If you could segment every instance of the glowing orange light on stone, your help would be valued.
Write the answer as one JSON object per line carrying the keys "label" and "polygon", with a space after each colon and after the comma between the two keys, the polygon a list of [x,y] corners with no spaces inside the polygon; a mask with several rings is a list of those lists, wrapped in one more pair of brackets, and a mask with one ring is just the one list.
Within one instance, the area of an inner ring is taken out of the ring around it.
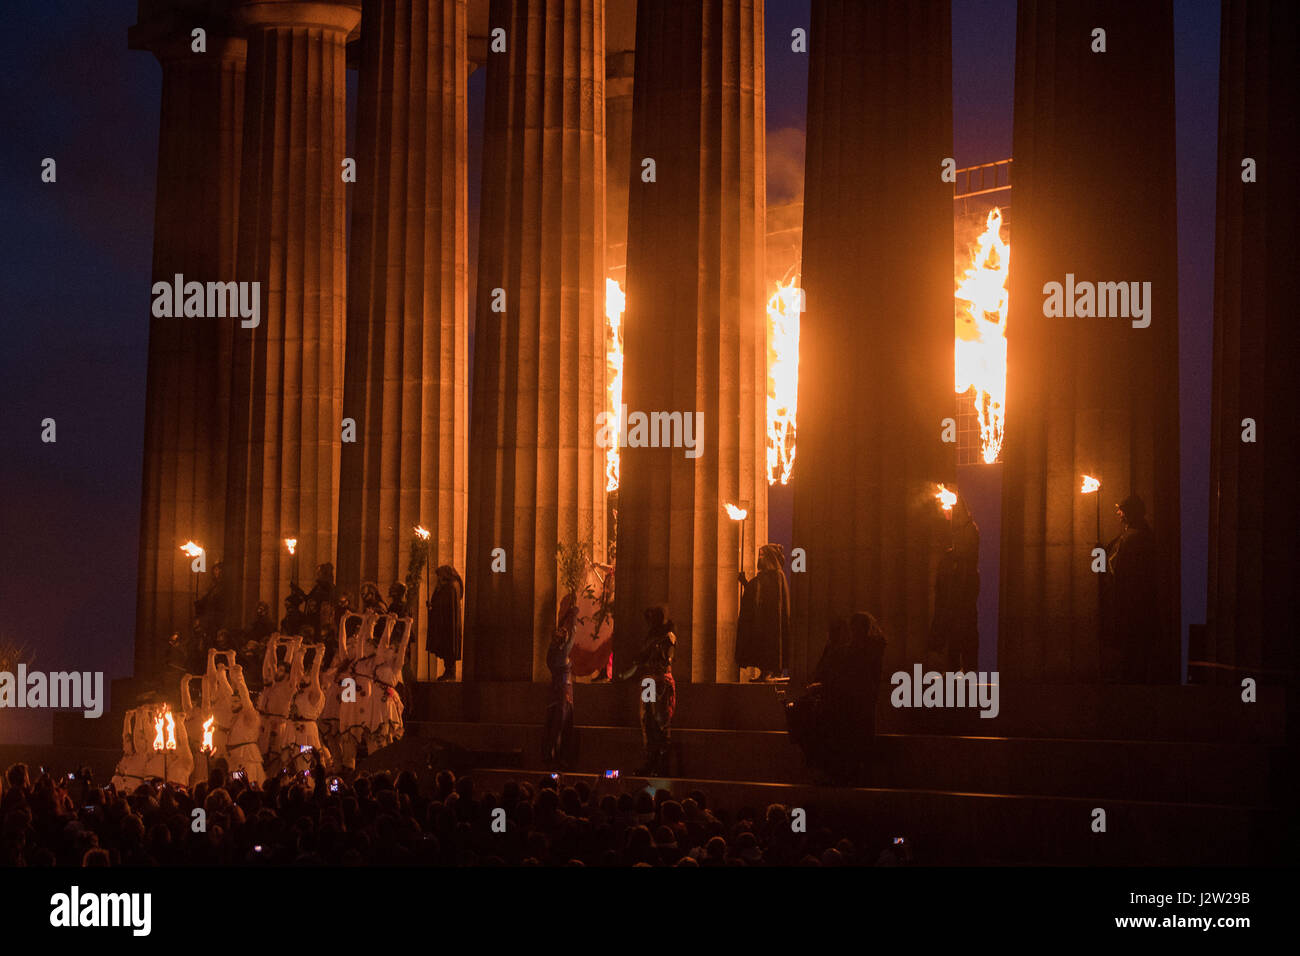
{"label": "glowing orange light on stone", "polygon": [[1009,306],[1008,282],[1010,246],[1001,236],[1002,215],[996,206],[988,215],[984,232],[978,238],[969,265],[958,279],[955,295],[955,390],[959,395],[974,390],[974,401],[979,427],[983,460],[990,464],[998,461],[1004,436],[1007,369],[1006,329]]}
{"label": "glowing orange light on stone", "polygon": [[[623,343],[622,318],[626,305],[625,294],[616,280],[607,278],[606,284],[605,312],[607,323],[607,410],[613,422],[620,421],[623,369]],[[618,442],[614,441],[605,449],[606,492],[618,490],[620,478]]]}
{"label": "glowing orange light on stone", "polygon": [[779,286],[767,305],[768,330],[767,397],[767,471],[769,486],[776,483],[787,484],[795,461],[796,440],[800,320],[803,307],[803,292],[795,280]]}

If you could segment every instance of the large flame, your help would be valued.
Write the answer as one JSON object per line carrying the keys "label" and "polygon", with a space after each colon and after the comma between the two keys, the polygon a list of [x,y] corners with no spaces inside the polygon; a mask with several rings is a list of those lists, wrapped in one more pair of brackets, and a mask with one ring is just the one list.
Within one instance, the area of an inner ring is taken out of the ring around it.
{"label": "large flame", "polygon": [[800,319],[803,303],[803,293],[795,280],[779,286],[767,305],[768,327],[767,426],[767,472],[769,484],[788,484],[795,458],[796,440]]}
{"label": "large flame", "polygon": [[155,737],[153,743],[153,750],[158,751],[176,749],[175,724],[174,717],[168,705],[164,705],[155,718]]}
{"label": "large flame", "polygon": [[1088,494],[1098,491],[1101,483],[1097,478],[1089,475],[1082,475],[1081,493]]}
{"label": "large flame", "polygon": [[950,514],[957,501],[957,494],[947,489],[944,484],[939,484],[935,497],[944,512]]}
{"label": "large flame", "polygon": [[202,724],[202,736],[201,751],[205,753],[211,753],[214,748],[213,738],[214,734],[215,716],[211,716]]}
{"label": "large flame", "polygon": [[[621,321],[626,305],[625,294],[616,280],[607,277],[606,284],[605,312],[607,323],[607,350],[606,354],[608,410],[614,421],[619,421],[621,413],[622,380],[623,372],[623,336]],[[606,448],[606,492],[615,491],[619,486],[619,448],[616,440]]]}
{"label": "large flame", "polygon": [[988,213],[985,231],[979,236],[969,265],[958,280],[956,289],[955,388],[959,395],[973,389],[979,426],[983,460],[990,464],[998,460],[1004,435],[1007,363],[1006,328],[1009,304],[1008,282],[1010,246],[1001,236],[1002,215],[998,207]]}

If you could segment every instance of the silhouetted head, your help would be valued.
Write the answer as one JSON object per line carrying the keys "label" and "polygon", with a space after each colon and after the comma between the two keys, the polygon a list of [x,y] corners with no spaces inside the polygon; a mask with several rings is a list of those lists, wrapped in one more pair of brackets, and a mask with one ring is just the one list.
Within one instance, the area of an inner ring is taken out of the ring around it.
{"label": "silhouetted head", "polygon": [[1137,526],[1143,523],[1146,517],[1146,507],[1142,498],[1134,493],[1115,506],[1117,513],[1125,524],[1131,526]]}
{"label": "silhouetted head", "polygon": [[774,543],[762,545],[758,553],[758,570],[784,570],[785,560],[782,545]]}

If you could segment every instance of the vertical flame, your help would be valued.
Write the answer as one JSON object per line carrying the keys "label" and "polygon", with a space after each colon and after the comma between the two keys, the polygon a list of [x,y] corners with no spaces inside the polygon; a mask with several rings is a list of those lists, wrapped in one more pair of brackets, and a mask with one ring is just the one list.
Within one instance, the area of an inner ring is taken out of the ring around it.
{"label": "vertical flame", "polygon": [[988,213],[985,231],[978,237],[969,265],[958,280],[956,292],[955,389],[959,395],[973,389],[979,425],[983,460],[991,464],[998,460],[1004,435],[1007,363],[1006,329],[1009,303],[1007,284],[1011,246],[1001,236],[1002,215],[998,207]]}
{"label": "vertical flame", "polygon": [[767,304],[768,328],[767,434],[767,471],[769,484],[788,484],[796,453],[796,435],[800,321],[804,294],[794,279],[778,288]]}
{"label": "vertical flame", "polygon": [[201,751],[205,753],[211,753],[214,748],[213,740],[214,732],[215,716],[211,716],[202,724],[202,738]]}
{"label": "vertical flame", "polygon": [[164,705],[158,712],[154,722],[155,732],[153,747],[154,751],[171,750],[176,750],[175,723],[174,717],[168,705]]}
{"label": "vertical flame", "polygon": [[[621,412],[622,378],[623,374],[623,336],[621,321],[626,305],[625,294],[616,280],[607,277],[606,284],[605,312],[607,323],[607,380],[608,410],[614,422],[619,421]],[[606,450],[606,492],[615,491],[619,486],[619,443],[613,442]]]}

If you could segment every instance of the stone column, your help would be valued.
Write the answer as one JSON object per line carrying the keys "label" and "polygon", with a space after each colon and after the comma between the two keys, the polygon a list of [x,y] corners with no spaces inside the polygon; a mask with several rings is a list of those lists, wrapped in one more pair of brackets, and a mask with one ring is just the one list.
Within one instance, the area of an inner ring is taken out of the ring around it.
{"label": "stone column", "polygon": [[[150,324],[137,604],[136,674],[146,676],[161,668],[167,637],[173,630],[188,635],[192,623],[195,576],[179,545],[192,538],[209,549],[209,568],[220,552],[224,521],[228,347],[235,318],[153,317]],[[163,67],[154,234],[153,280],[172,284],[177,273],[194,282],[235,280],[235,248],[246,45],[220,16],[142,11],[140,22],[129,30],[130,47],[152,51]],[[205,29],[204,52],[194,52],[192,30]]]}
{"label": "stone column", "polygon": [[948,2],[826,0],[812,6],[803,239],[803,284],[807,305],[800,331],[798,456],[791,482],[794,496],[793,547],[806,549],[807,572],[791,574],[797,669],[807,676],[825,648],[830,621],[863,610],[877,616],[888,638],[886,670],[922,662],[930,623],[935,562],[947,526],[933,494],[955,475],[955,445],[942,442],[943,420],[957,413],[954,392],[952,184],[942,181],[942,162],[952,155],[951,21]]}
{"label": "stone column", "polygon": [[557,543],[590,542],[597,556],[604,554],[603,450],[596,445],[596,416],[604,405],[604,4],[598,0],[492,0],[489,27],[505,29],[505,52],[488,52],[471,451],[471,519],[466,584],[466,675],[476,679],[531,680],[546,676],[545,651],[557,617]]}
{"label": "stone column", "polygon": [[634,0],[607,0],[606,17],[606,35],[607,39],[605,100],[606,106],[606,274],[620,283],[626,292],[626,253],[628,218],[628,197],[631,157],[635,26],[636,6]]}
{"label": "stone column", "polygon": [[238,279],[261,282],[261,320],[258,328],[236,328],[232,361],[231,424],[225,555],[234,616],[245,619],[258,599],[276,601],[287,589],[290,565],[282,538],[297,537],[301,576],[310,582],[315,564],[334,560],[342,409],[345,272],[345,196],[342,174],[346,137],[345,42],[360,18],[360,2],[299,2],[295,0],[246,0],[237,11],[248,37],[248,65],[239,228]]}
{"label": "stone column", "polygon": [[358,172],[353,201],[343,416],[357,421],[357,441],[341,446],[338,582],[355,593],[361,581],[375,580],[382,590],[406,575],[414,526],[421,523],[432,532],[431,562],[465,568],[468,436],[468,395],[466,1],[460,0],[364,0],[362,20],[356,149]]}
{"label": "stone column", "polygon": [[624,400],[630,412],[694,415],[698,457],[688,457],[683,447],[629,447],[622,449],[615,640],[616,658],[625,663],[644,637],[643,611],[647,606],[665,604],[677,627],[677,678],[703,682],[738,680],[734,646],[739,594],[737,579],[740,528],[722,509],[727,500],[748,508],[746,566],[754,573],[756,544],[766,537],[765,413],[766,393],[766,317],[762,284],[765,205],[764,6],[762,0],[641,0],[638,4],[628,233]]}
{"label": "stone column", "polygon": [[[1008,331],[1008,394],[1004,451],[999,669],[1005,679],[1060,681],[1096,680],[1100,672],[1099,579],[1092,569],[1098,499],[1079,493],[1083,473],[1100,478],[1102,544],[1121,531],[1113,506],[1133,492],[1143,497],[1161,554],[1157,573],[1161,586],[1151,597],[1164,621],[1150,640],[1161,682],[1176,680],[1179,654],[1179,468],[1178,329],[1172,8],[1168,0],[1141,4],[1109,0],[1083,5],[1021,0],[1018,11],[1014,136],[1015,210]],[[1149,328],[1124,317],[1050,317],[1045,314],[1045,283],[1066,283],[1068,273],[1081,282],[1150,283]],[[1105,52],[1093,52],[1096,29],[1104,29]]]}
{"label": "stone column", "polygon": [[[1295,4],[1273,0],[1226,0],[1222,6],[1217,213],[1208,616],[1209,660],[1233,669],[1210,671],[1211,676],[1237,685],[1244,676],[1279,683],[1297,667],[1293,604],[1296,530],[1300,524],[1295,487],[1300,468],[1300,419],[1295,398],[1295,357],[1300,350],[1293,278],[1299,255],[1296,224],[1297,182],[1293,164],[1297,151],[1297,90],[1289,64],[1300,39],[1300,11]],[[1245,419],[1254,420],[1254,441],[1244,441]],[[1247,183],[1246,159],[1255,162]]]}

